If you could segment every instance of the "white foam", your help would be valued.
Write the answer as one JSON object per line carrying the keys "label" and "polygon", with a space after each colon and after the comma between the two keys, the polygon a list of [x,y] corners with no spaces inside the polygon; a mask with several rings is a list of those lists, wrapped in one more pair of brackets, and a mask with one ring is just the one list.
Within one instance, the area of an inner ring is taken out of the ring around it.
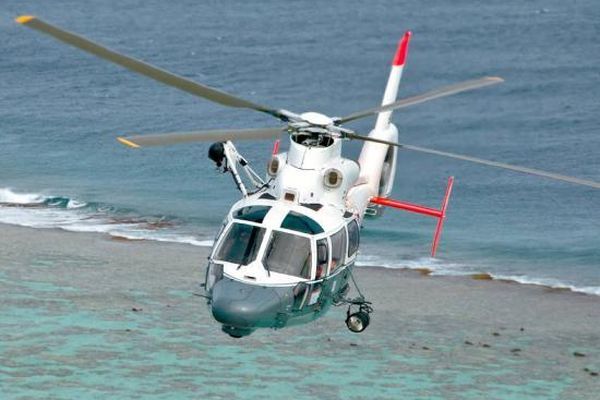
{"label": "white foam", "polygon": [[87,206],[87,203],[78,201],[76,200],[72,200],[70,199],[67,204],[66,208],[71,209],[76,209],[81,208]]}
{"label": "white foam", "polygon": [[0,188],[0,203],[25,204],[39,204],[44,202],[47,197],[39,194],[19,193],[15,193],[9,188]]}
{"label": "white foam", "polygon": [[147,229],[144,219],[136,219],[136,222],[123,222],[115,221],[114,216],[110,214],[112,207],[101,207],[92,214],[81,209],[87,205],[87,203],[71,199],[67,201],[66,208],[52,207],[60,204],[59,200],[54,204],[49,202],[47,207],[16,207],[6,206],[6,204],[21,205],[42,205],[50,199],[66,199],[58,196],[45,196],[40,194],[16,193],[7,188],[1,188],[0,193],[0,203],[5,203],[5,206],[0,205],[0,223],[36,228],[56,228],[73,232],[102,233],[123,237],[133,240],[147,240],[187,244],[202,247],[210,247],[214,244],[212,240],[203,240],[194,236],[164,229],[165,230]]}
{"label": "white foam", "polygon": [[377,256],[360,254],[355,265],[362,266],[376,266],[393,269],[426,269],[431,271],[433,275],[468,275],[474,272],[471,268],[463,264],[446,262],[442,260],[430,257],[423,257],[415,259],[401,260],[396,260],[392,261],[388,259]]}
{"label": "white foam", "polygon": [[75,223],[79,220],[76,216],[53,209],[34,209],[7,207],[0,207],[0,222],[10,224],[36,228],[51,228],[58,227]]}
{"label": "white foam", "polygon": [[121,231],[115,230],[108,233],[111,235],[117,237],[121,237],[132,240],[148,240],[153,241],[174,243],[187,244],[200,247],[212,247],[214,242],[211,240],[200,240],[195,237],[177,234],[170,234],[166,233],[158,234],[154,231]]}
{"label": "white foam", "polygon": [[557,289],[567,289],[576,292],[600,296],[600,286],[584,286],[586,287],[577,286],[563,282],[557,279],[549,278],[537,278],[524,275],[503,275],[490,273],[490,275],[493,279],[513,281],[521,284],[525,284],[541,286]]}
{"label": "white foam", "polygon": [[431,275],[442,276],[467,276],[478,273],[489,274],[494,280],[504,280],[513,281],[517,283],[541,286],[559,289],[566,289],[576,292],[600,296],[600,286],[578,286],[561,281],[557,279],[547,278],[537,278],[524,275],[507,275],[497,274],[479,270],[471,266],[455,263],[449,263],[439,259],[429,257],[425,257],[412,260],[401,260],[391,261],[378,256],[360,254],[358,259],[356,265],[361,267],[376,266],[393,269],[425,269],[431,271]]}

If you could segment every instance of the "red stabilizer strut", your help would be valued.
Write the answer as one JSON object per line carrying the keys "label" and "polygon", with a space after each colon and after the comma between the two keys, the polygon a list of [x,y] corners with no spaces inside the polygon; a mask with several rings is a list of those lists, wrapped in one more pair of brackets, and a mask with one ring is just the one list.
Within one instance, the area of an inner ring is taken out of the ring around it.
{"label": "red stabilizer strut", "polygon": [[379,197],[375,197],[371,199],[371,203],[394,208],[400,209],[411,212],[429,216],[437,218],[438,220],[433,238],[431,250],[431,256],[435,257],[441,234],[450,196],[451,194],[454,181],[454,177],[449,177],[445,194],[440,209],[435,209],[417,204]]}

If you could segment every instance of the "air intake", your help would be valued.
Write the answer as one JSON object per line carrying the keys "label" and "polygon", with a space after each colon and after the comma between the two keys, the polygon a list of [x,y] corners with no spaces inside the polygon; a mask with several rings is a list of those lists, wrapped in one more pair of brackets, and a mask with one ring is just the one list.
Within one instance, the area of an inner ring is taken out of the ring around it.
{"label": "air intake", "polygon": [[343,178],[341,171],[332,168],[325,171],[324,178],[324,186],[328,188],[337,188],[341,185]]}

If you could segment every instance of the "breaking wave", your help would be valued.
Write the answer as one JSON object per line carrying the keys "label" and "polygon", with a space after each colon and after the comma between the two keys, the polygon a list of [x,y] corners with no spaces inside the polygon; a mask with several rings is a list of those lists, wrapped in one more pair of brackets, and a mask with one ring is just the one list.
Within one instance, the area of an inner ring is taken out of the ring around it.
{"label": "breaking wave", "polygon": [[8,188],[0,188],[0,223],[36,228],[54,228],[77,232],[91,232],[104,233],[119,238],[134,240],[147,240],[188,244],[203,247],[212,246],[212,240],[206,237],[199,237],[183,230],[173,219],[165,217],[140,217],[124,210],[118,210],[109,205],[98,203],[90,203],[63,196],[56,196],[31,193],[17,193]]}

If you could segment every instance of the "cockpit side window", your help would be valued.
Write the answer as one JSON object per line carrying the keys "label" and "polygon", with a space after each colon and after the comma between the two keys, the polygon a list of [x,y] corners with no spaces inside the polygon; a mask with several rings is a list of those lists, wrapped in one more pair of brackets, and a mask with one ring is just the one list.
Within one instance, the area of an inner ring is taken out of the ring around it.
{"label": "cockpit side window", "polygon": [[310,239],[289,233],[277,231],[273,231],[263,261],[265,268],[270,272],[275,272],[307,279],[311,278],[312,255]]}
{"label": "cockpit side window", "polygon": [[293,211],[290,211],[286,216],[281,224],[281,228],[287,229],[309,234],[318,234],[324,232],[323,228],[315,221],[311,218]]}
{"label": "cockpit side window", "polygon": [[316,269],[315,280],[321,279],[327,272],[327,268],[329,260],[329,248],[328,243],[326,238],[317,241],[317,245],[316,249],[317,253],[317,260]]}
{"label": "cockpit side window", "polygon": [[347,225],[348,233],[348,256],[351,257],[355,255],[358,250],[359,246],[359,227],[357,221],[353,220]]}
{"label": "cockpit side window", "polygon": [[272,207],[269,206],[256,205],[254,206],[249,206],[241,208],[233,212],[233,217],[236,219],[250,221],[258,223],[262,223],[266,215]]}
{"label": "cockpit side window", "polygon": [[338,267],[343,265],[345,258],[347,243],[346,231],[344,227],[337,232],[331,236],[331,253],[332,251],[331,271]]}
{"label": "cockpit side window", "polygon": [[242,265],[247,265],[256,259],[261,244],[265,233],[265,229],[252,225],[237,223],[233,223],[220,245],[215,259]]}

